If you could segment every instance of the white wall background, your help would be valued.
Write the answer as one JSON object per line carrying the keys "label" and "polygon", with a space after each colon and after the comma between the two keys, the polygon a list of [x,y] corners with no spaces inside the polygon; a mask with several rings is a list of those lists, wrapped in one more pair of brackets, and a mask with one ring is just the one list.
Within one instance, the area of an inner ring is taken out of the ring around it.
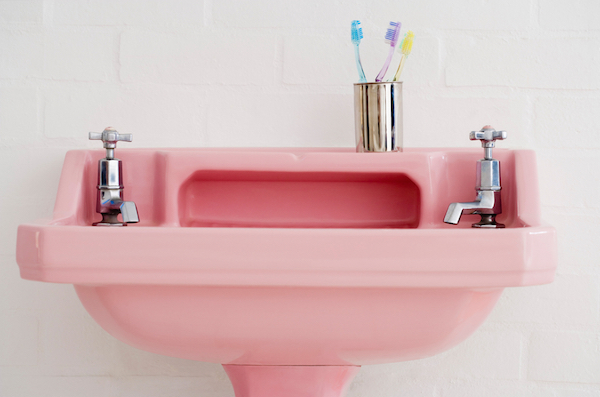
{"label": "white wall background", "polygon": [[552,285],[507,290],[488,321],[468,341],[446,353],[420,361],[363,367],[349,393],[349,397],[429,396],[434,397],[600,397],[600,166],[599,116],[600,112],[600,1],[594,0],[321,1],[242,0],[0,0],[0,385],[0,397],[76,397],[234,396],[221,366],[154,355],[124,345],[101,330],[81,307],[71,286],[21,281],[15,259],[16,227],[20,224],[51,216],[64,153],[69,149],[98,147],[98,142],[87,142],[87,132],[113,125],[123,132],[134,132],[135,141],[122,147],[193,146],[353,146],[352,84],[357,78],[349,36],[350,19],[362,19],[366,38],[361,46],[366,73],[373,80],[387,53],[382,36],[390,18],[399,19],[417,34],[413,50],[405,68],[405,146],[478,146],[468,140],[468,132],[489,123],[510,133],[500,147],[536,149],[538,156],[543,217],[558,229],[560,260],[556,281]]}

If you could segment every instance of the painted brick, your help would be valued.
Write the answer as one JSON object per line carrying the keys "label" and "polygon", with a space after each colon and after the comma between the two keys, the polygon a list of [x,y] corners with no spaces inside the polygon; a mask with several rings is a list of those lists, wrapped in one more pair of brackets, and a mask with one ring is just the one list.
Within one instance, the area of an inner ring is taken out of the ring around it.
{"label": "painted brick", "polygon": [[428,379],[414,378],[407,375],[398,364],[387,364],[385,365],[373,365],[363,366],[360,371],[352,382],[347,393],[347,397],[380,396],[388,396],[437,397],[436,390],[436,382],[429,381]]}
{"label": "painted brick", "polygon": [[7,23],[41,23],[43,18],[43,0],[0,0],[0,24]]}
{"label": "painted brick", "polygon": [[560,38],[518,38],[457,36],[447,41],[447,52],[446,83],[450,86],[502,86],[536,88],[573,89],[600,89],[600,75],[597,70],[600,59],[600,37]]}
{"label": "painted brick", "polygon": [[[14,145],[0,146],[0,168],[8,171],[0,173],[0,186],[9,186],[12,192],[11,194],[0,194],[0,208],[10,208],[10,210],[0,212],[0,219],[4,227],[0,229],[0,239],[5,245],[0,251],[12,258],[15,253],[16,241],[16,229],[19,224],[34,221],[41,218],[47,218],[51,216],[57,189],[60,169],[64,156],[64,150],[59,150],[39,147],[39,143],[34,144],[34,140],[24,138],[23,145],[19,146]],[[17,266],[13,261],[10,266]]]}
{"label": "painted brick", "polygon": [[[100,130],[111,124],[120,130],[120,120],[114,120],[119,111],[121,101],[120,92],[117,87],[92,84],[70,84],[68,85],[49,86],[42,89],[42,97],[44,104],[44,135],[49,138],[72,138],[77,140],[79,144],[83,146],[83,140],[87,140],[87,131]],[[68,127],[64,124],[68,119]]]}
{"label": "painted brick", "polygon": [[353,46],[347,37],[335,36],[291,36],[284,39],[283,73],[283,82],[289,84],[332,85],[351,85],[357,81],[357,73],[354,58]]}
{"label": "painted brick", "polygon": [[[42,200],[53,202],[55,197],[64,155],[65,150],[38,146],[29,147],[1,148],[0,165],[5,169],[10,170],[17,168],[20,172],[8,172],[0,173],[0,183],[13,187],[16,191],[12,196],[2,195],[0,199],[7,200],[2,204],[8,204],[10,199],[19,199],[10,207],[25,210],[25,206],[32,203],[38,206]],[[31,221],[35,220],[30,216],[51,215],[51,213],[45,214],[38,209],[35,213],[26,216],[25,221]],[[18,220],[17,216],[9,217],[10,211],[2,213],[4,222],[10,219]],[[45,165],[44,169],[40,170],[40,163]],[[28,175],[28,179],[24,179],[22,175]],[[49,203],[52,209],[53,203]]]}
{"label": "painted brick", "polygon": [[204,2],[200,0],[173,0],[169,1],[157,0],[89,0],[84,2],[77,0],[53,0],[54,6],[54,21],[59,25],[82,25],[89,26],[98,25],[102,26],[115,25],[149,26],[158,28],[187,25],[203,25],[203,16]]}
{"label": "painted brick", "polygon": [[523,353],[524,337],[518,332],[498,326],[494,326],[486,324],[466,340],[450,350],[441,354],[426,359],[397,364],[399,371],[408,377],[437,382],[441,379],[467,380],[475,382],[482,380],[520,380]]}
{"label": "painted brick", "polygon": [[0,54],[4,54],[0,57],[0,79],[22,79],[30,77],[40,77],[42,74],[43,62],[43,36],[41,31],[37,29],[29,30],[4,29],[0,26]]}
{"label": "painted brick", "polygon": [[[312,85],[343,85],[350,86],[358,81],[358,75],[355,63],[353,46],[346,36],[290,36],[285,38],[284,43],[283,70],[283,82],[287,84]],[[439,40],[431,37],[419,37],[415,43],[414,50],[405,65],[401,78],[414,85],[432,85],[437,83],[439,66]],[[389,49],[382,40],[365,40],[360,43],[361,61],[368,81],[374,81],[386,59]],[[401,55],[396,52],[386,75],[386,80],[394,75],[400,62]]]}
{"label": "painted brick", "polygon": [[[550,326],[558,326],[565,328],[579,329],[586,326],[590,329],[600,324],[600,278],[587,275],[558,274],[552,284],[527,288],[511,288],[506,290],[490,318],[489,321],[512,322],[543,324]],[[577,294],[572,294],[572,291],[577,291]],[[568,295],[570,299],[565,299]]]}
{"label": "painted brick", "polygon": [[[559,271],[581,273],[582,270],[589,274],[597,274],[598,264],[600,261],[600,252],[598,249],[598,238],[597,225],[600,224],[600,216],[588,209],[570,210],[566,210],[563,208],[549,208],[543,218],[557,229],[558,239],[558,253]],[[595,301],[590,302],[593,305]]]}
{"label": "painted brick", "polygon": [[489,90],[464,90],[448,92],[441,90],[428,90],[412,85],[409,80],[405,85],[403,93],[404,116],[404,142],[406,147],[478,147],[478,144],[469,140],[468,135],[470,131],[477,130],[488,124],[498,129],[506,130],[508,134],[508,139],[497,143],[497,148],[527,148],[533,145],[533,136],[528,133],[529,117],[527,102],[525,98],[513,96],[509,93],[499,92],[493,97]]}
{"label": "painted brick", "polygon": [[32,366],[37,364],[39,346],[37,342],[38,338],[38,320],[34,315],[19,313],[9,313],[11,321],[3,321],[0,327],[0,371],[2,371],[1,366]]}
{"label": "painted brick", "polygon": [[[401,75],[401,79],[412,86],[439,86],[442,79],[441,68],[441,40],[435,37],[419,35],[415,37],[412,50],[406,61]],[[400,57],[396,58],[399,64]],[[395,64],[391,65],[396,69]]]}
{"label": "painted brick", "polygon": [[[204,122],[205,116],[204,92],[192,87],[151,85],[122,87],[91,84],[73,84],[44,90],[43,94],[45,105],[45,136],[51,138],[74,139],[81,145],[98,148],[98,142],[87,142],[87,131],[100,131],[111,124],[120,131],[134,133],[134,141],[127,147],[188,146],[203,146],[205,142]],[[65,120],[68,120],[68,128],[65,128]]]}
{"label": "painted brick", "polygon": [[479,329],[475,334],[455,348],[444,354],[440,355],[440,359],[443,364],[439,369],[438,375],[447,378],[474,379],[482,378],[489,379],[519,379],[522,353],[523,338],[520,333],[501,329]]}
{"label": "painted brick", "polygon": [[231,89],[215,90],[208,95],[208,120],[209,142],[210,146],[285,147],[289,146],[306,147],[355,147],[352,90],[348,87],[348,94],[296,93],[259,93],[255,91],[239,92]]}
{"label": "painted brick", "polygon": [[[7,254],[14,255],[16,244],[16,229],[18,225],[27,221],[31,222],[41,218],[45,215],[47,217],[52,213],[57,185],[51,187],[49,191],[39,193],[39,197],[34,197],[25,194],[20,191],[10,198],[8,197],[0,201],[6,208],[10,208],[12,211],[5,211],[1,218],[6,230],[0,230],[0,237],[6,240],[7,248],[2,251]],[[7,164],[14,168],[21,165],[26,161],[35,161],[34,156],[28,155],[25,159]],[[32,177],[29,183],[39,178]],[[41,197],[48,198],[45,203]],[[0,152],[0,156],[6,154]],[[10,187],[16,185],[6,185]],[[16,205],[15,201],[20,201]]]}
{"label": "painted brick", "polygon": [[31,376],[5,376],[0,383],[0,394],[4,397],[56,397],[75,396],[98,397],[114,397],[110,393],[111,380],[107,377],[43,377],[29,375]]}
{"label": "painted brick", "polygon": [[71,314],[65,315],[52,311],[46,315],[40,325],[40,332],[42,353],[40,359],[41,372],[47,376],[107,376],[115,373],[115,339],[102,329],[87,315],[75,315]]}
{"label": "painted brick", "polygon": [[540,26],[545,29],[558,30],[596,30],[600,29],[600,25],[597,18],[600,13],[600,2],[593,0],[575,0],[566,2],[547,0],[540,0],[539,9],[539,16]]}
{"label": "painted brick", "polygon": [[570,382],[575,383],[600,383],[600,335],[594,332],[552,331],[540,331],[533,334],[530,342],[528,362],[528,379],[539,381]]}
{"label": "painted brick", "polygon": [[597,397],[600,393],[600,385],[585,385],[578,388],[565,386],[556,386],[554,392],[556,395],[556,397]]}
{"label": "painted brick", "polygon": [[36,89],[30,86],[14,85],[0,85],[0,141],[2,145],[7,145],[11,146],[33,141],[40,138],[40,121],[38,115],[38,101]]}
{"label": "painted brick", "polygon": [[480,382],[464,381],[453,382],[442,385],[440,397],[535,397],[558,397],[553,390],[530,383],[510,381],[489,381],[485,380]]}
{"label": "painted brick", "polygon": [[[9,277],[16,279],[18,279],[19,276],[17,267],[14,264],[15,257],[11,255],[6,254],[0,254],[0,279],[5,280]],[[11,291],[10,284],[4,282],[1,289],[0,287],[0,319],[8,318],[11,312],[11,308],[9,303],[9,299]]]}
{"label": "painted brick", "polygon": [[227,378],[222,376],[214,377],[166,377],[154,376],[150,377],[143,376],[125,377],[113,379],[110,397],[130,397],[134,396],[145,397],[186,396],[195,396],[193,395],[216,397],[229,397],[233,396],[233,388]]}
{"label": "painted brick", "polygon": [[118,48],[116,35],[104,30],[76,30],[54,29],[45,35],[44,56],[44,76],[51,79],[60,80],[99,81],[109,81],[116,79],[115,65],[118,58],[117,53]]}
{"label": "painted brick", "polygon": [[[417,30],[430,29],[464,29],[503,30],[529,27],[530,21],[530,1],[511,0],[501,3],[484,3],[476,1],[469,1],[464,6],[431,0],[412,3],[408,2],[399,2],[391,0],[378,2],[376,7],[363,2],[348,3],[341,7],[335,3],[313,1],[299,3],[259,2],[240,3],[232,0],[214,2],[213,7],[215,23],[233,27],[268,27],[272,28],[303,27],[313,28],[346,27],[352,19],[360,19],[371,24],[378,24],[384,33],[387,23],[391,20],[399,20]],[[422,10],[436,10],[428,13]]]}
{"label": "painted brick", "polygon": [[350,21],[354,19],[361,19],[371,7],[366,2],[345,2],[342,7],[339,3],[310,0],[299,2],[256,1],[248,2],[242,2],[234,0],[220,0],[212,2],[212,13],[215,25],[233,28],[333,28],[345,28],[349,38]]}
{"label": "painted brick", "polygon": [[424,0],[416,2],[399,2],[395,0],[378,1],[376,6],[370,7],[367,21],[373,23],[378,22],[384,30],[389,20],[400,20],[406,28],[414,30],[418,35],[420,31],[433,29],[464,30],[478,30],[489,31],[525,29],[531,25],[531,0],[508,0],[500,2],[488,2],[473,0],[464,0],[459,3],[455,2],[443,2],[435,0]]}
{"label": "painted brick", "polygon": [[600,98],[551,96],[538,98],[535,103],[534,125],[537,147],[564,149],[567,148],[600,149],[600,142],[596,139],[590,139],[590,134],[597,129],[596,117],[588,117],[596,114],[600,108]]}
{"label": "painted brick", "polygon": [[119,367],[119,373],[123,376],[165,376],[179,377],[218,376],[222,371],[225,378],[226,376],[221,366],[217,364],[188,360],[151,353],[130,346],[124,343],[117,342],[117,352]]}
{"label": "painted brick", "polygon": [[[10,268],[10,272],[3,272],[3,274],[9,274],[11,278],[3,284],[0,294],[4,299],[2,303],[3,310],[2,314],[8,321],[17,310],[26,310],[28,314],[36,318],[39,325],[38,330],[42,327],[44,322],[43,318],[45,313],[51,313],[57,316],[61,316],[66,313],[70,315],[80,312],[82,309],[71,285],[63,284],[44,283],[40,286],[30,281],[21,279],[19,275],[18,266],[14,257],[7,259],[2,255],[0,262],[3,266]],[[27,350],[31,346],[39,346],[38,338],[33,338],[34,334],[29,333],[27,339],[27,345],[21,345],[21,349]],[[12,371],[13,374],[26,375],[31,373],[31,367],[23,367]]]}
{"label": "painted brick", "polygon": [[212,83],[225,84],[273,84],[275,73],[274,61],[276,45],[276,39],[270,35],[258,34],[245,34],[207,31],[191,34],[157,33],[149,31],[130,30],[123,33],[121,40],[121,78],[123,82],[152,82],[174,84],[208,84]]}
{"label": "painted brick", "polygon": [[[586,151],[571,149],[548,149],[537,151],[538,159],[538,169],[542,171],[539,177],[542,204],[556,206],[566,205],[571,208],[577,208],[588,207],[599,208],[600,204],[595,198],[600,192],[600,186],[588,183],[592,180],[600,180],[600,170],[597,166],[598,152],[594,150]],[[586,177],[576,178],[581,175]]]}

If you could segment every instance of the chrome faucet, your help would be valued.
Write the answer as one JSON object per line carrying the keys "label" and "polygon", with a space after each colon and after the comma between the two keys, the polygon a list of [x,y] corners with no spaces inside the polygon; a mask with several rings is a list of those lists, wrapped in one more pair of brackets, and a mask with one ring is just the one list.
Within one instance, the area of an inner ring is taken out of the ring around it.
{"label": "chrome faucet", "polygon": [[[120,134],[112,127],[108,127],[101,133],[89,132],[89,140],[103,140],[103,146],[106,150],[106,158],[99,159],[98,166],[98,178],[96,211],[102,215],[102,221],[93,223],[94,226],[125,226],[129,223],[137,223],[139,220],[136,206],[134,202],[123,200],[122,167],[122,161],[118,159],[114,158],[114,150],[118,141],[125,141],[132,142],[132,134]],[[118,220],[119,212],[122,216],[122,222]]]}
{"label": "chrome faucet", "polygon": [[477,178],[475,187],[477,194],[476,200],[472,202],[456,203],[450,203],[444,219],[444,223],[454,224],[458,224],[463,213],[468,214],[477,214],[481,216],[481,220],[479,222],[472,224],[472,227],[479,228],[503,228],[506,226],[496,222],[495,217],[502,212],[501,198],[500,169],[500,162],[492,158],[492,151],[495,146],[495,141],[506,139],[507,136],[506,131],[497,131],[487,124],[479,131],[472,131],[470,134],[470,140],[480,140],[484,149],[484,158],[478,161],[476,167],[476,172]]}

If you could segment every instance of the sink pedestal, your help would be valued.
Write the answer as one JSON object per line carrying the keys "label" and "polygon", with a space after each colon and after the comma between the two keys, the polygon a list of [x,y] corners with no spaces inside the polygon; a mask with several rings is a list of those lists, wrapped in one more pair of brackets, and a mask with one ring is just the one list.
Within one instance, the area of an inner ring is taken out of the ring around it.
{"label": "sink pedestal", "polygon": [[361,366],[276,366],[264,365],[260,366],[244,365],[223,365],[223,366],[233,385],[236,397],[344,397],[351,382],[359,370]]}

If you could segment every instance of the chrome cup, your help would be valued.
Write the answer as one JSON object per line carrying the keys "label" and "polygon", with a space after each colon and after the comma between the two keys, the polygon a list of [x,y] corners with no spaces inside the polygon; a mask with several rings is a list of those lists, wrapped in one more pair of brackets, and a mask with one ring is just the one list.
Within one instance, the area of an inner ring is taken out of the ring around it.
{"label": "chrome cup", "polygon": [[402,82],[380,82],[376,83],[360,83],[354,84],[354,101],[355,125],[357,152],[390,152],[402,150],[403,135]]}

